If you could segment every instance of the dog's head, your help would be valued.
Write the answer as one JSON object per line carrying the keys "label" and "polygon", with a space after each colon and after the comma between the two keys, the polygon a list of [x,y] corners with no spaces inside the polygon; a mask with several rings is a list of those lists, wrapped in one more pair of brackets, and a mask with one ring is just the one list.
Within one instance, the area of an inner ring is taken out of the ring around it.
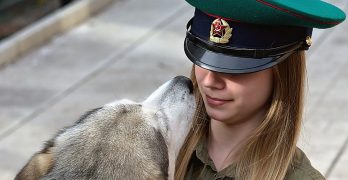
{"label": "dog's head", "polygon": [[174,78],[163,85],[152,94],[142,103],[138,103],[127,100],[116,101],[86,113],[76,124],[61,131],[46,147],[49,151],[45,150],[35,155],[29,163],[22,170],[17,177],[19,179],[27,179],[32,176],[31,173],[37,167],[41,167],[42,158],[53,163],[47,165],[47,169],[51,172],[39,172],[39,176],[45,175],[43,179],[114,179],[173,179],[175,160],[178,153],[191,126],[195,106],[195,102],[192,90],[192,83],[188,78],[181,76]]}
{"label": "dog's head", "polygon": [[193,87],[192,83],[190,79],[184,76],[178,76],[168,81],[161,86],[149,96],[146,100],[141,103],[137,103],[127,99],[120,100],[107,104],[106,107],[111,107],[114,109],[119,109],[119,106],[127,105],[128,106],[136,105],[140,105],[143,114],[152,118],[145,118],[154,127],[162,132],[165,138],[171,138],[178,139],[177,143],[180,147],[184,140],[179,138],[185,138],[190,128],[192,121],[195,108],[195,101],[193,93]]}
{"label": "dog's head", "polygon": [[[117,110],[121,106],[124,108],[129,109],[130,113],[116,113],[118,114],[122,114],[122,119],[141,119],[147,123],[148,127],[152,127],[162,134],[167,146],[169,158],[169,179],[173,179],[173,176],[175,164],[175,160],[182,145],[191,127],[195,106],[195,101],[193,93],[193,86],[191,80],[183,76],[177,76],[161,86],[154,92],[142,103],[138,103],[126,100],[117,101],[107,105]],[[134,118],[135,109],[141,114],[142,118]]]}

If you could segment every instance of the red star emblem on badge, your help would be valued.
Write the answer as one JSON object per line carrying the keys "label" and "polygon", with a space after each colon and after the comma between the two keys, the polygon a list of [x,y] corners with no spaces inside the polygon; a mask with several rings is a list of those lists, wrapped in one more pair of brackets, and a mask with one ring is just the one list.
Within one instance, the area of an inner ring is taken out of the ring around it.
{"label": "red star emblem on badge", "polygon": [[211,35],[216,36],[223,37],[225,30],[225,28],[228,26],[224,26],[222,23],[221,19],[219,19],[219,20],[213,23],[213,34]]}

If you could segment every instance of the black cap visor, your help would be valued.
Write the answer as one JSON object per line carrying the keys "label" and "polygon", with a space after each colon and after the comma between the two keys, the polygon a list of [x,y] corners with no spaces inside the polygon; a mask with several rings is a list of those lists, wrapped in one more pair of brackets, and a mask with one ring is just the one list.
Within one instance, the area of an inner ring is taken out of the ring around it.
{"label": "black cap visor", "polygon": [[271,57],[257,58],[242,57],[238,56],[228,55],[224,53],[216,52],[207,49],[202,47],[198,44],[196,44],[189,39],[190,38],[185,38],[185,42],[184,46],[185,52],[188,58],[195,64],[201,67],[212,71],[224,73],[250,73],[260,71],[271,67],[277,64],[285,59],[295,51],[291,51],[287,53]]}

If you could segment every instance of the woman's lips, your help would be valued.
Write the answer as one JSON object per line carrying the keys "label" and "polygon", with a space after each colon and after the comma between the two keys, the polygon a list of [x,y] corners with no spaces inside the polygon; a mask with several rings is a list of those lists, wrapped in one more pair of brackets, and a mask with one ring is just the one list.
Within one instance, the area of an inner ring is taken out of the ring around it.
{"label": "woman's lips", "polygon": [[208,104],[212,106],[219,106],[224,104],[230,101],[233,101],[231,100],[227,100],[215,98],[211,97],[207,95],[206,94],[206,99]]}

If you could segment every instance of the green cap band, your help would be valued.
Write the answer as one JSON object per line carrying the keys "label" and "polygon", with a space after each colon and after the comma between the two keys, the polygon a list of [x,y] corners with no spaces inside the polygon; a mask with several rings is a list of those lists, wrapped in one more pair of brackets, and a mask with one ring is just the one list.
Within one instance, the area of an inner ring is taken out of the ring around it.
{"label": "green cap band", "polygon": [[214,15],[232,19],[238,21],[249,23],[260,24],[281,25],[300,26],[318,28],[330,28],[340,23],[345,20],[346,16],[344,12],[335,6],[319,0],[185,0],[193,6],[203,11]]}

